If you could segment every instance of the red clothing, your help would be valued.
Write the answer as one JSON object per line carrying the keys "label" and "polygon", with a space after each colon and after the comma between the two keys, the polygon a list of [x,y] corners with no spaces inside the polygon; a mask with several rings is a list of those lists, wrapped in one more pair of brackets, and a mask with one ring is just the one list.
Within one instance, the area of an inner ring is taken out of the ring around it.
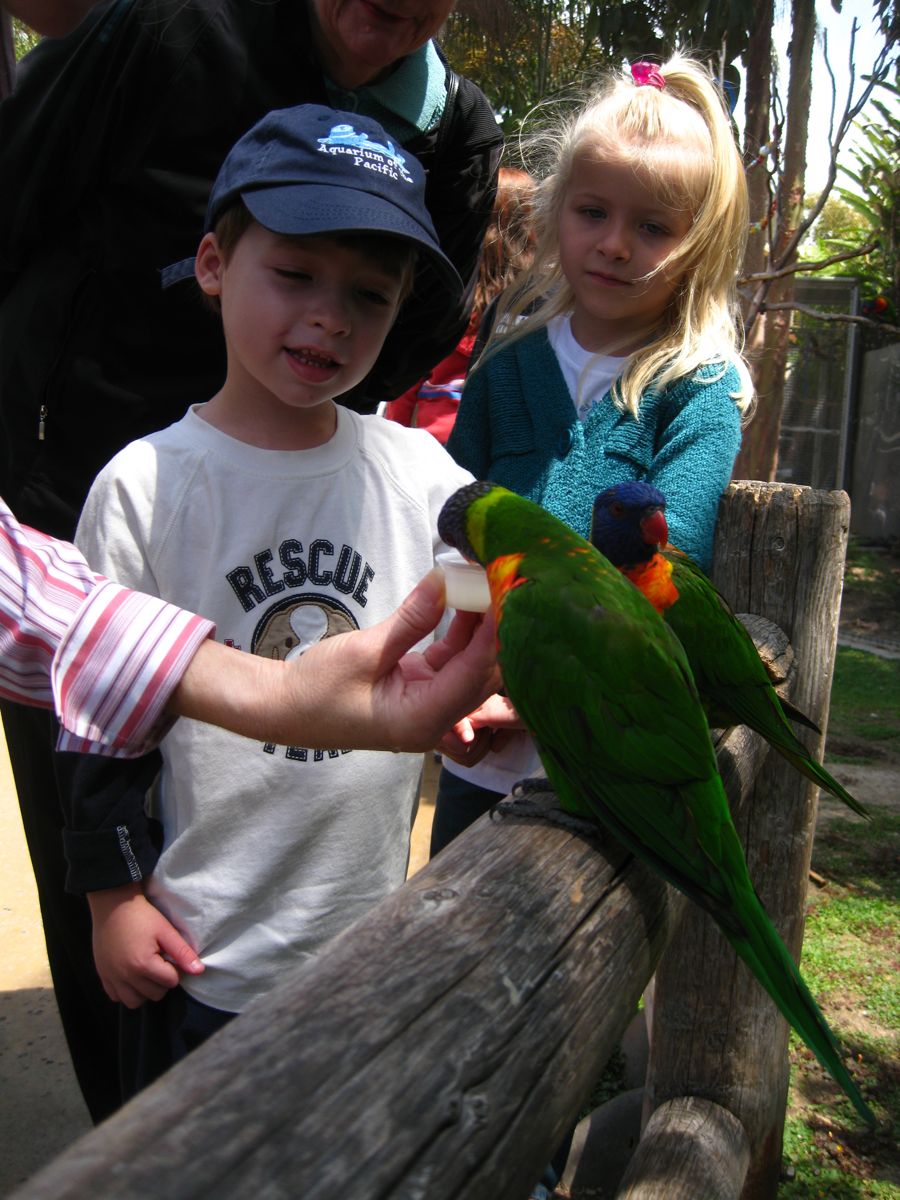
{"label": "red clothing", "polygon": [[424,429],[445,445],[454,424],[477,333],[471,326],[452,353],[435,366],[427,377],[421,380],[386,406],[385,416],[403,425]]}

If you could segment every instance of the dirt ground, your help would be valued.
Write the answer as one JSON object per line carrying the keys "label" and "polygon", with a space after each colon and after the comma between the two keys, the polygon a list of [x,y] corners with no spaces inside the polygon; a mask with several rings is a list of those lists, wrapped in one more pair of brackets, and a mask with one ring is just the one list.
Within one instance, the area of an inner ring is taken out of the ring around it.
{"label": "dirt ground", "polygon": [[[89,1129],[90,1122],[72,1072],[55,1005],[44,948],[39,909],[4,743],[0,734],[0,974],[0,1199]],[[900,764],[871,766],[852,764],[831,765],[834,775],[870,805],[900,805]],[[411,847],[410,873],[427,863],[437,766],[431,754],[424,759],[422,798]],[[827,797],[820,802],[819,819],[826,822],[833,815],[847,815],[843,806]],[[900,652],[900,618],[898,614],[898,636],[893,645]]]}

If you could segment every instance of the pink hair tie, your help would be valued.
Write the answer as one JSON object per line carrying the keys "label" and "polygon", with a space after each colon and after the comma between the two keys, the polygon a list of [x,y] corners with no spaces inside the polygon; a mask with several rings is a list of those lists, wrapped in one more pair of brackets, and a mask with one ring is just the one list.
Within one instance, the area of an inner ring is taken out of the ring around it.
{"label": "pink hair tie", "polygon": [[636,86],[643,86],[647,85],[655,87],[662,91],[665,87],[665,80],[660,70],[655,64],[645,61],[640,61],[631,65],[631,72]]}

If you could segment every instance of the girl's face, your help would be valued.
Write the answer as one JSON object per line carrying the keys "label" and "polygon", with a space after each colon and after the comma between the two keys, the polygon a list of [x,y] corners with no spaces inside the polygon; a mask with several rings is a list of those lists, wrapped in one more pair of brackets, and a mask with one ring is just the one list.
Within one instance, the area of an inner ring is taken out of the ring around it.
{"label": "girl's face", "polygon": [[579,344],[589,352],[611,347],[613,353],[621,355],[633,352],[646,342],[649,332],[670,305],[680,277],[663,270],[647,279],[688,234],[692,224],[691,213],[671,208],[661,200],[648,175],[625,163],[601,162],[584,153],[575,157],[558,224],[560,266],[575,296],[571,330]]}

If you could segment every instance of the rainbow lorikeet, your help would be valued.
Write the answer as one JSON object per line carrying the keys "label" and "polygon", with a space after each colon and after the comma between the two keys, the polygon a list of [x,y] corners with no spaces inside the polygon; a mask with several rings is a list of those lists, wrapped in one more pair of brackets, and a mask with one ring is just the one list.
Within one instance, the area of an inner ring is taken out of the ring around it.
{"label": "rainbow lorikeet", "polygon": [[649,484],[635,481],[617,485],[599,494],[595,500],[591,539],[596,548],[628,577],[663,616],[684,646],[710,724],[719,728],[742,723],[757,732],[803,775],[842,801],[856,813],[868,818],[868,812],[810,753],[791,728],[788,717],[814,728],[813,723],[798,709],[779,698],[747,630],[694,560],[669,544],[664,495]]}
{"label": "rainbow lorikeet", "polygon": [[871,1125],[875,1120],[842,1061],[838,1044],[754,891],[718,770],[709,730],[684,650],[649,601],[587,541],[535,504],[491,483],[473,483],[457,491],[445,504],[438,521],[443,540],[486,569],[497,627],[498,656],[508,696],[535,740],[548,778],[564,811],[589,816],[612,832],[623,844],[704,909],[715,921],[796,1031],[849,1096],[860,1115]]}

